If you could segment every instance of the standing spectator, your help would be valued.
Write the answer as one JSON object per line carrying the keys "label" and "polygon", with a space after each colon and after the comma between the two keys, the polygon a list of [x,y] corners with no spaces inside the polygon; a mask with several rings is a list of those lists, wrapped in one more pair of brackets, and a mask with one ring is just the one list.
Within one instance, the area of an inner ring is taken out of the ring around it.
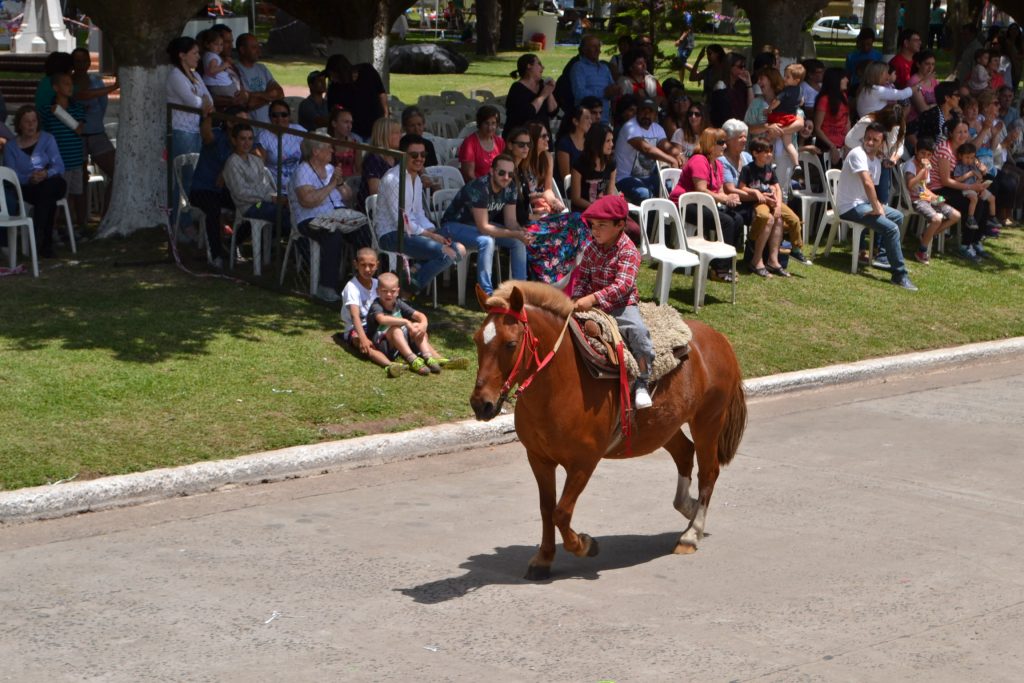
{"label": "standing spectator", "polygon": [[[712,196],[718,204],[718,215],[724,241],[733,246],[741,253],[743,249],[743,220],[737,208],[740,203],[740,195],[726,191],[724,187],[724,169],[720,159],[727,144],[725,131],[717,128],[707,128],[702,132],[698,152],[689,159],[682,171],[679,181],[668,198],[675,203],[681,195],[687,192],[703,192]],[[715,259],[710,264],[709,279],[722,282],[733,282],[731,259]],[[703,225],[707,239],[716,239],[714,218],[707,207],[702,207]],[[691,204],[682,219],[692,224],[697,224],[697,207]]]}
{"label": "standing spectator", "polygon": [[624,61],[625,55],[633,49],[633,38],[628,34],[621,34],[617,40],[617,48],[618,52],[609,59],[608,65],[613,77],[616,81],[623,76],[625,72]]}
{"label": "standing spectator", "polygon": [[42,258],[55,258],[53,246],[53,230],[56,202],[65,196],[66,184],[63,175],[65,168],[54,137],[49,133],[40,130],[38,114],[32,105],[24,105],[16,111],[13,124],[17,136],[7,142],[3,149],[3,164],[16,172],[20,183],[24,201],[34,206],[33,225],[38,254]]}
{"label": "standing spectator", "polygon": [[601,47],[601,40],[596,35],[588,35],[583,37],[580,47],[580,59],[572,68],[570,72],[570,78],[574,103],[581,104],[583,98],[590,96],[597,97],[602,100],[604,116],[602,122],[607,122],[607,117],[611,109],[610,98],[617,96],[619,92],[608,66],[599,60]]}
{"label": "standing spectator", "polygon": [[530,53],[520,56],[517,62],[517,70],[510,75],[519,79],[510,86],[505,102],[506,112],[505,131],[529,124],[534,121],[540,122],[546,128],[550,130],[550,119],[559,109],[554,97],[555,83],[552,79],[543,79],[544,67],[537,55]]}
{"label": "standing spectator", "polygon": [[656,78],[647,71],[647,58],[641,50],[637,49],[627,54],[624,62],[625,72],[619,80],[619,86],[623,95],[633,95],[641,99],[653,99],[660,107],[665,101],[665,96],[663,88]]}
{"label": "standing spectator", "polygon": [[849,80],[845,70],[838,67],[830,67],[825,73],[821,91],[815,103],[814,122],[817,146],[829,155],[832,165],[837,166],[842,157],[842,149],[845,143],[845,137],[850,127],[850,117],[846,90]]}
{"label": "standing spectator", "polygon": [[680,74],[680,78],[682,78],[690,55],[695,48],[695,31],[693,25],[691,12],[683,12],[683,29],[679,36],[674,43],[677,50],[677,59],[679,64]]}
{"label": "standing spectator", "polygon": [[298,113],[299,124],[307,131],[312,131],[328,125],[329,118],[327,101],[325,96],[327,88],[325,72],[316,69],[307,75],[307,84],[310,94],[300,102]]}
{"label": "standing spectator", "polygon": [[[51,78],[58,73],[72,73],[74,65],[72,56],[65,52],[53,52],[46,56],[44,64],[44,76],[37,84],[35,96],[35,108],[40,114],[51,107],[55,94]],[[176,63],[172,58],[172,65]]]}
{"label": "standing spectator", "polygon": [[876,194],[875,188],[881,173],[881,150],[886,131],[880,122],[872,122],[865,131],[862,144],[851,150],[845,158],[836,193],[836,211],[843,220],[866,225],[880,235],[886,249],[892,283],[910,291],[917,291],[916,286],[909,279],[903,257],[900,242],[900,228],[904,215],[898,210],[885,205]]}
{"label": "standing spectator", "polygon": [[113,85],[106,86],[99,75],[89,73],[92,57],[86,48],[76,48],[72,53],[73,65],[74,99],[82,105],[85,111],[83,135],[85,144],[85,152],[91,162],[101,169],[107,178],[105,191],[104,206],[109,206],[113,183],[115,162],[115,149],[106,133],[104,121],[108,102],[108,95],[119,88],[119,80],[115,78]]}
{"label": "standing spectator", "polygon": [[329,57],[325,67],[325,71],[330,80],[327,95],[328,106],[332,109],[339,104],[352,112],[355,132],[364,139],[370,138],[375,121],[383,117],[389,117],[388,95],[380,75],[371,63],[362,63],[354,65],[344,55],[336,54]]}
{"label": "standing spectator", "polygon": [[[222,210],[233,211],[235,207],[229,192],[224,184],[222,173],[227,160],[233,152],[233,148],[226,120],[223,126],[214,127],[212,117],[203,117],[200,127],[202,147],[193,177],[189,197],[190,204],[203,212],[207,239],[209,264],[216,269],[223,269],[225,252],[222,242],[222,227],[221,216]],[[248,118],[248,114],[239,107],[228,109],[226,113],[243,118]]]}
{"label": "standing spectator", "polygon": [[1013,102],[1013,90],[1008,86],[1004,86],[997,91],[998,110],[998,114],[1008,129],[1014,126],[1021,118],[1019,111],[1012,106]]}
{"label": "standing spectator", "polygon": [[726,78],[716,83],[710,98],[709,111],[710,125],[719,127],[729,118],[743,119],[749,106],[754,99],[751,75],[747,69],[745,57],[739,53],[732,53],[728,60],[729,68]]}
{"label": "standing spectator", "polygon": [[882,55],[874,46],[876,35],[874,30],[869,27],[861,28],[856,40],[856,49],[847,56],[845,63],[845,68],[851,84],[851,88],[855,90],[860,85],[860,75],[857,67],[864,62],[877,62],[882,61]]}
{"label": "standing spectator", "polygon": [[1004,53],[1008,58],[1010,62],[1010,70],[1011,76],[1008,84],[1016,91],[1022,76],[1022,69],[1024,69],[1024,34],[1020,25],[1016,23],[1012,23],[1008,28],[1004,38]]}
{"label": "standing spectator", "polygon": [[929,15],[929,28],[927,45],[928,49],[941,49],[943,46],[946,11],[941,5],[941,0],[934,0]]}
{"label": "standing spectator", "polygon": [[467,183],[476,178],[488,175],[494,159],[505,151],[505,141],[496,134],[499,124],[499,111],[491,105],[484,105],[479,107],[476,114],[477,130],[469,134],[459,147],[458,156],[461,166],[462,175]]}
{"label": "standing spectator", "polygon": [[[343,108],[334,109],[332,117],[330,136],[339,141],[343,142],[364,143],[361,139],[352,132],[352,114]],[[346,146],[339,146],[334,148],[333,163],[341,168],[343,175],[347,178],[361,174],[362,155],[353,148]]]}
{"label": "standing spectator", "polygon": [[512,157],[504,153],[494,158],[490,173],[476,178],[461,188],[442,217],[441,233],[468,248],[474,247],[478,250],[477,261],[477,283],[489,296],[492,292],[491,271],[495,245],[511,249],[511,263],[512,279],[526,280],[527,247],[534,239],[518,225],[516,217],[517,190],[514,181],[516,173]]}
{"label": "standing spectator", "polygon": [[[64,165],[64,176],[67,186],[67,193],[73,221],[79,226],[84,226],[87,222],[83,179],[85,158],[83,136],[84,130],[85,110],[82,105],[72,100],[73,92],[73,83],[71,73],[57,73],[51,77],[55,94],[52,107],[48,107],[41,112],[42,128],[55,137]],[[59,113],[63,110],[64,116]]]}
{"label": "standing spectator", "polygon": [[900,102],[908,99],[915,93],[920,91],[920,84],[898,90],[891,87],[889,80],[889,66],[883,62],[871,62],[864,68],[862,83],[857,98],[857,112],[860,117],[870,114],[883,108],[892,102]]}
{"label": "standing spectator", "polygon": [[[702,48],[694,62],[690,67],[690,80],[694,82],[701,82],[704,94],[704,102],[708,102],[716,84],[728,76],[727,71],[729,67],[725,50],[720,44],[710,44]],[[706,54],[708,65],[702,70],[698,69],[700,63]]]}
{"label": "standing spectator", "polygon": [[[555,148],[556,181],[560,183],[564,180],[565,176],[570,174],[571,170],[583,151],[585,136],[593,125],[594,121],[589,111],[581,106],[575,108],[572,112],[563,118]],[[563,192],[567,193],[569,188],[563,188]]]}
{"label": "standing spectator", "polygon": [[269,103],[284,97],[284,90],[275,80],[268,68],[260,62],[260,45],[255,35],[243,32],[238,38],[236,44],[239,55],[239,62],[235,65],[242,80],[242,84],[247,94],[246,105],[253,120],[269,123]]}
{"label": "standing spectator", "polygon": [[974,58],[974,64],[970,72],[970,76],[967,82],[967,86],[973,96],[984,90],[990,88],[991,75],[988,68],[991,54],[987,48],[982,48],[975,51]]}
{"label": "standing spectator", "polygon": [[915,57],[920,51],[922,40],[920,34],[912,29],[905,29],[899,34],[899,52],[889,61],[889,65],[895,69],[896,75],[895,86],[898,90],[907,87],[914,69]]}
{"label": "standing spectator", "polygon": [[396,166],[387,171],[380,181],[374,228],[381,248],[390,251],[398,251],[398,232],[401,220],[404,231],[403,254],[422,262],[411,285],[413,293],[421,291],[427,287],[438,274],[465,257],[465,247],[437,232],[424,210],[422,174],[426,158],[426,147],[422,137],[414,135],[404,135],[399,142],[399,149],[406,153],[405,208],[399,206],[399,185],[401,168]]}
{"label": "standing spectator", "polygon": [[[376,153],[369,153],[362,159],[362,175],[357,200],[357,206],[358,210],[364,210],[366,197],[378,193],[380,180],[386,172],[396,165],[396,158],[388,154]],[[377,148],[393,150],[398,148],[402,134],[400,124],[392,118],[381,118],[374,124],[369,144]]]}
{"label": "standing spectator", "polygon": [[[195,70],[199,60],[199,47],[193,38],[182,36],[171,41],[167,49],[172,68],[167,79],[167,103],[202,109],[205,117],[213,108],[213,102],[208,90]],[[202,143],[199,131],[201,115],[179,111],[173,111],[171,116],[172,134],[171,158],[188,153],[199,152]],[[52,102],[46,104],[47,110]]]}
{"label": "standing spectator", "polygon": [[657,104],[648,98],[638,105],[636,116],[625,123],[618,135],[615,147],[615,155],[617,174],[617,186],[631,202],[638,204],[645,199],[660,196],[659,187],[661,183],[658,165],[659,160],[674,168],[680,168],[681,155],[667,139],[663,128],[656,121]]}
{"label": "standing spectator", "polygon": [[[279,156],[278,131],[261,128],[256,136],[257,149],[272,177],[283,194],[287,189],[292,174],[302,160],[301,140],[298,136],[282,133],[280,139],[280,154]],[[276,100],[269,105],[270,120],[273,125],[280,128],[306,132],[306,129],[290,120],[290,108],[285,100]]]}

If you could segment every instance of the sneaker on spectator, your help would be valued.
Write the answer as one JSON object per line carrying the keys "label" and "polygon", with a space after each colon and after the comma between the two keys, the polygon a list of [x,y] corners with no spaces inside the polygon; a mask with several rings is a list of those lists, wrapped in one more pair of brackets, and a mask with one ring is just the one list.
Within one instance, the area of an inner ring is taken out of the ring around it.
{"label": "sneaker on spectator", "polygon": [[926,249],[919,249],[915,251],[914,257],[917,262],[928,265],[931,262]]}
{"label": "sneaker on spectator", "polygon": [[878,269],[887,270],[891,270],[891,265],[886,255],[882,254],[877,256],[871,263],[872,267]]}
{"label": "sneaker on spectator", "polygon": [[898,277],[891,280],[892,284],[896,285],[906,290],[915,292],[919,290],[912,282],[907,275],[903,275]]}
{"label": "sneaker on spectator", "polygon": [[430,372],[437,374],[441,373],[442,367],[439,362],[436,358],[426,358],[425,363]]}
{"label": "sneaker on spectator", "polygon": [[211,268],[218,270],[224,270],[224,262],[222,257],[216,257],[209,260],[208,263]]}
{"label": "sneaker on spectator", "polygon": [[458,357],[450,359],[443,357],[435,358],[440,366],[447,369],[467,369],[469,366],[469,359],[464,357]]}
{"label": "sneaker on spectator", "polygon": [[858,257],[858,262],[859,266],[867,267],[871,264],[869,252],[865,251],[861,251]]}
{"label": "sneaker on spectator", "polygon": [[991,258],[992,256],[983,246],[982,242],[979,242],[974,245],[973,246],[976,256],[980,259],[985,258]]}
{"label": "sneaker on spectator", "polygon": [[790,257],[805,265],[812,266],[812,261],[803,253],[801,249],[797,248],[793,248],[790,253]]}
{"label": "sneaker on spectator", "polygon": [[406,371],[407,367],[404,363],[393,362],[387,366],[386,370],[386,374],[389,378],[393,378],[397,377],[402,374]]}
{"label": "sneaker on spectator", "polygon": [[975,250],[972,245],[960,245],[958,249],[957,254],[961,257],[973,262],[977,262],[979,260]]}
{"label": "sneaker on spectator", "polygon": [[974,216],[968,216],[965,223],[968,228],[973,230],[974,229],[978,229],[978,224]]}
{"label": "sneaker on spectator", "polygon": [[421,357],[417,357],[413,360],[408,362],[410,371],[414,372],[422,376],[429,375],[431,372],[427,365],[425,360]]}
{"label": "sneaker on spectator", "polygon": [[983,233],[984,237],[989,238],[997,238],[1001,236],[1001,231],[999,227],[986,227]]}

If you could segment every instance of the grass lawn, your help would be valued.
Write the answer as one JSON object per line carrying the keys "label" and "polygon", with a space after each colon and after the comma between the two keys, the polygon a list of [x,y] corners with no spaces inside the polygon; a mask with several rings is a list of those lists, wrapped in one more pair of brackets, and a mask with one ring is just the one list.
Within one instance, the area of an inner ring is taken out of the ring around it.
{"label": "grass lawn", "polygon": [[[161,234],[143,231],[128,239],[83,244],[76,259],[44,262],[43,276],[2,278],[0,346],[0,421],[5,427],[0,449],[0,489],[37,485],[74,476],[85,478],[236,456],[261,450],[471,418],[468,400],[476,370],[446,372],[439,376],[385,379],[382,370],[339,349],[331,337],[341,328],[337,310],[273,288],[267,275],[261,287],[226,279],[188,275],[167,263],[143,264],[163,255]],[[808,268],[794,264],[792,280],[741,277],[736,307],[728,304],[729,285],[709,282],[708,300],[699,317],[730,336],[747,377],[890,354],[1024,334],[1024,231],[1011,230],[990,245],[996,259],[978,267],[940,256],[929,266],[912,265],[912,277],[922,290],[914,295],[887,284],[887,273],[871,270],[851,277],[846,248]],[[474,302],[469,310],[456,307],[454,286],[442,289],[442,305],[436,310],[425,307],[439,349],[476,359],[470,337],[482,318]],[[692,278],[674,276],[671,305],[692,316]],[[644,267],[640,279],[641,295],[652,297],[655,269]],[[197,253],[186,262],[202,272]]]}

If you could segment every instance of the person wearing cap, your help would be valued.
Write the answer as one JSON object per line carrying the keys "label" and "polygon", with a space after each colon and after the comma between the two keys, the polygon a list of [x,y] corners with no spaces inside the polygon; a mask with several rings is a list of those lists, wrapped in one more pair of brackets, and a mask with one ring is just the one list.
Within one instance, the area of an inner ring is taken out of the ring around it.
{"label": "person wearing cap", "polygon": [[641,262],[640,252],[625,233],[628,210],[626,201],[620,195],[606,195],[596,200],[583,212],[582,219],[591,231],[591,240],[584,249],[580,262],[575,271],[576,278],[571,294],[577,311],[587,311],[596,307],[616,319],[621,336],[637,362],[638,374],[636,379],[634,403],[637,409],[649,408],[652,404],[647,385],[649,370],[655,357],[649,331],[643,321],[638,308],[639,296],[636,282]]}
{"label": "person wearing cap", "polygon": [[301,102],[298,109],[299,124],[309,132],[327,126],[329,121],[329,115],[326,97],[327,86],[325,72],[316,69],[308,74],[307,79],[310,95]]}
{"label": "person wearing cap", "polygon": [[669,141],[663,127],[656,121],[657,105],[652,99],[644,99],[638,104],[636,116],[625,122],[618,134],[615,146],[615,159],[617,171],[617,186],[631,202],[638,204],[645,199],[659,196],[660,175],[658,169],[658,161],[663,162],[674,168],[679,168],[682,161],[681,152]]}
{"label": "person wearing cap", "polygon": [[883,57],[880,51],[874,48],[874,42],[876,38],[876,32],[871,27],[863,27],[856,38],[856,49],[847,56],[845,63],[846,71],[850,79],[850,90],[854,91],[859,84],[860,78],[857,67],[863,62],[883,61]]}

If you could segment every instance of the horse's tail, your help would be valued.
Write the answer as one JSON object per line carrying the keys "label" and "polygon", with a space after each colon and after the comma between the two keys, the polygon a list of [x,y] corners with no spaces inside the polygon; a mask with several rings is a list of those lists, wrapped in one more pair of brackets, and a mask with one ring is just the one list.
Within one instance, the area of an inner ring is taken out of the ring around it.
{"label": "horse's tail", "polygon": [[724,427],[719,436],[718,447],[718,459],[720,464],[724,466],[730,463],[737,452],[747,422],[747,409],[742,381],[737,375],[727,411]]}

